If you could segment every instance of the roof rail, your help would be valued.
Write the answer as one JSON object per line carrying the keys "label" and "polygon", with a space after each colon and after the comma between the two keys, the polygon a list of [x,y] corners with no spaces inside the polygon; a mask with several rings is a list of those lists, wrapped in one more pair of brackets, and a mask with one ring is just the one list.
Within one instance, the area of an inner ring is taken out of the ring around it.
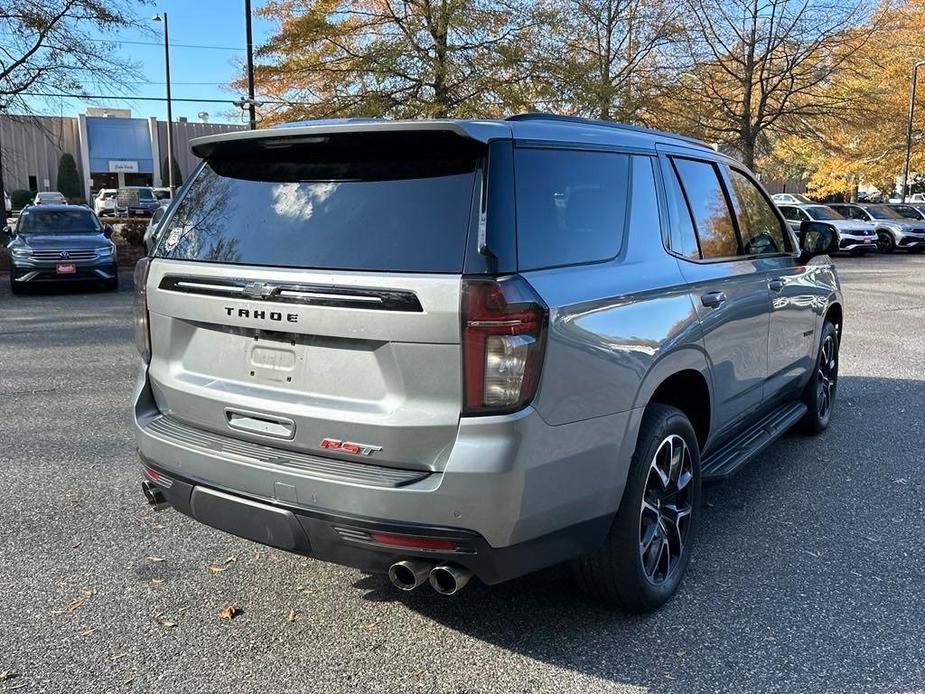
{"label": "roof rail", "polygon": [[699,139],[658,130],[611,121],[600,120],[575,116],[554,114],[539,112],[529,112],[506,117],[505,121],[548,121],[581,124],[629,131],[655,135],[682,141],[712,150],[715,150],[711,145]]}

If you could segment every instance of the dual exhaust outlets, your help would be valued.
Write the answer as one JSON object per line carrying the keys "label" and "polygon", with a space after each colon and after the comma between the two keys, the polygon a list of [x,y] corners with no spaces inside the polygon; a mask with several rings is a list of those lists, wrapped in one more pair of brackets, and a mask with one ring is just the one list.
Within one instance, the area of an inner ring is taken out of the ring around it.
{"label": "dual exhaust outlets", "polygon": [[391,565],[388,572],[389,579],[394,586],[404,591],[411,591],[428,581],[432,588],[439,593],[445,595],[452,595],[460,591],[471,579],[472,573],[466,568],[452,564],[435,564],[423,560],[410,559],[397,562]]}

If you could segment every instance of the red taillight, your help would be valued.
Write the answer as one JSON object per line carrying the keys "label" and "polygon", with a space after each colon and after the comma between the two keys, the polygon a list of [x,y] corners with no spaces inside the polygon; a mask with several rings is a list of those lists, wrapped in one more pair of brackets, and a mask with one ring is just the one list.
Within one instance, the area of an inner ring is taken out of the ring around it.
{"label": "red taillight", "polygon": [[370,539],[378,544],[419,549],[442,550],[454,550],[457,544],[452,540],[441,538],[407,535],[375,531],[371,531],[369,534]]}
{"label": "red taillight", "polygon": [[146,257],[140,259],[136,264],[134,271],[134,303],[133,307],[134,323],[134,338],[136,347],[143,360],[147,363],[150,359],[151,354],[149,321],[146,292],[146,285],[150,263],[150,259]]}
{"label": "red taillight", "polygon": [[538,384],[544,346],[547,311],[545,306],[526,281],[517,275],[495,279],[464,279],[462,294],[464,393],[464,414],[491,414],[519,410],[533,398]]}

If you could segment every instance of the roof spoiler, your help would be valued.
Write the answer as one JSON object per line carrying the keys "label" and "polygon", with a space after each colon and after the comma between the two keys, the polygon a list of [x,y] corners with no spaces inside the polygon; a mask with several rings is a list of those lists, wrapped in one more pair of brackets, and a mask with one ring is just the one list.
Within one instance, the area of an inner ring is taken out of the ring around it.
{"label": "roof spoiler", "polygon": [[268,149],[296,144],[324,143],[333,138],[355,134],[361,136],[386,136],[390,133],[412,135],[416,133],[441,133],[484,144],[493,139],[508,139],[512,136],[510,128],[501,123],[480,121],[427,120],[405,121],[390,121],[374,119],[343,119],[345,120],[309,122],[310,124],[291,124],[287,127],[225,133],[197,138],[191,141],[192,152],[200,158],[207,159],[224,149],[246,148],[250,145]]}

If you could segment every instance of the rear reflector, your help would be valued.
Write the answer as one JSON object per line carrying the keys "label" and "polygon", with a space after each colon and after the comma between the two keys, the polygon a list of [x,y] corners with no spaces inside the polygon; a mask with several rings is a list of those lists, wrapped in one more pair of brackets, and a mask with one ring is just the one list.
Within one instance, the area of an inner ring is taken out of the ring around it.
{"label": "rear reflector", "polygon": [[369,536],[372,541],[380,544],[392,546],[419,549],[442,550],[446,550],[453,551],[456,547],[456,543],[449,539],[389,533],[376,531],[370,531]]}

